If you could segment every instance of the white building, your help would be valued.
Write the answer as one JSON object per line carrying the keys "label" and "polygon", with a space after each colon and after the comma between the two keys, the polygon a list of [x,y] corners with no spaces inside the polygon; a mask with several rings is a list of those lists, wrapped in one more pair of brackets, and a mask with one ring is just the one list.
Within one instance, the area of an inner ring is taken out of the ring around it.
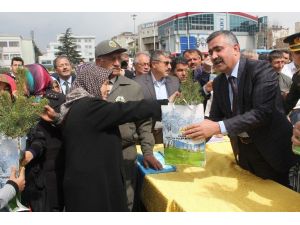
{"label": "white building", "polygon": [[24,64],[31,64],[35,62],[35,57],[33,41],[30,39],[25,39],[21,36],[17,35],[0,35],[0,66],[3,67],[10,67],[11,63],[11,59],[14,57],[20,57],[24,60]]}
{"label": "white building", "polygon": [[[95,36],[72,36],[77,47],[76,51],[77,50],[85,62],[91,62],[95,61]],[[41,56],[39,56],[39,63],[40,63],[47,67],[53,67],[53,62],[56,57],[55,53],[59,52],[58,48],[60,44],[59,40],[62,35],[63,34],[58,34],[57,37],[56,42],[50,42],[47,47],[46,53]]]}
{"label": "white building", "polygon": [[157,25],[158,21],[153,21],[155,22],[150,22],[142,24],[138,26],[138,41],[139,51],[143,51],[150,52],[158,49],[159,48],[158,31],[158,27]]}
{"label": "white building", "polygon": [[113,40],[117,42],[121,47],[126,49],[132,54],[134,52],[134,48],[136,48],[135,44],[134,44],[137,37],[131,32],[122,32],[122,33],[118,35],[111,38]]}

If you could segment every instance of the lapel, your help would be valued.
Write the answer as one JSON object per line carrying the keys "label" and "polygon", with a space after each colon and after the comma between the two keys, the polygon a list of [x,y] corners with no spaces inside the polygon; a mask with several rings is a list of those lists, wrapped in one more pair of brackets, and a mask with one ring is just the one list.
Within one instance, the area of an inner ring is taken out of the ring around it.
{"label": "lapel", "polygon": [[117,96],[122,95],[120,86],[126,85],[129,84],[124,77],[121,76],[120,75],[114,84],[108,97],[109,102],[110,101],[113,101],[114,102],[116,97],[119,97]]}
{"label": "lapel", "polygon": [[151,70],[145,77],[145,82],[146,86],[149,91],[150,95],[151,95],[152,99],[156,99],[156,95],[155,91],[152,77],[151,72]]}
{"label": "lapel", "polygon": [[166,84],[166,88],[168,97],[170,97],[171,94],[174,93],[172,89],[172,81],[170,77],[168,76],[166,76],[165,79],[166,79],[166,83],[164,84]]}
{"label": "lapel", "polygon": [[242,113],[243,113],[243,102],[244,94],[246,90],[244,89],[246,88],[245,83],[247,74],[246,71],[246,67],[247,59],[241,56],[238,71],[238,104],[239,112]]}

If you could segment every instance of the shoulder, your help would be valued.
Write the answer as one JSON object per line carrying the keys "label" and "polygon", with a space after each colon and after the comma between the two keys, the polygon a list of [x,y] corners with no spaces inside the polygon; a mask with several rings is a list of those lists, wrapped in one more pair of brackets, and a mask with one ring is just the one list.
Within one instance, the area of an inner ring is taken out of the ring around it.
{"label": "shoulder", "polygon": [[135,77],[134,81],[139,82],[137,83],[143,82],[149,80],[150,77],[151,79],[150,74],[142,74],[144,75],[139,75]]}
{"label": "shoulder", "polygon": [[175,83],[179,83],[179,81],[178,77],[171,75],[169,75],[165,78],[169,80],[170,80],[170,81]]}

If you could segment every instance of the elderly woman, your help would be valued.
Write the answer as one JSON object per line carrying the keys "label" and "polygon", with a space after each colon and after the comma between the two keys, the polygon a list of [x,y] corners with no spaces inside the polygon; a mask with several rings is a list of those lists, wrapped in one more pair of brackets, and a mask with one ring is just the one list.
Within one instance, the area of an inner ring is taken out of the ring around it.
{"label": "elderly woman", "polygon": [[[60,117],[65,148],[65,166],[64,191],[66,211],[127,211],[126,196],[122,164],[122,152],[121,139],[118,127],[121,124],[151,117],[161,117],[161,104],[167,104],[169,100],[164,100],[154,101],[144,100],[136,102],[122,102],[110,103],[105,100],[109,90],[109,83],[108,78],[111,71],[106,70],[93,64],[85,66],[78,74],[73,86],[73,90],[68,94],[66,103],[62,105]],[[177,93],[169,98],[173,100]]]}

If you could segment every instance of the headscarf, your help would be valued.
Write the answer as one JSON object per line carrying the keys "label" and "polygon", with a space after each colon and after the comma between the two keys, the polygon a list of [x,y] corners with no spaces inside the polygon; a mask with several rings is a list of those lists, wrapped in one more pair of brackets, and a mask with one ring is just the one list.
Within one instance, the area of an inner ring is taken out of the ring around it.
{"label": "headscarf", "polygon": [[0,82],[2,82],[8,84],[10,88],[10,93],[12,97],[15,93],[16,93],[17,89],[15,80],[11,77],[8,75],[4,74],[0,74]]}
{"label": "headscarf", "polygon": [[58,119],[58,125],[62,122],[70,109],[73,103],[78,100],[85,97],[102,97],[100,89],[102,85],[109,77],[112,72],[111,70],[107,70],[92,63],[86,64],[82,67],[80,69],[72,86],[71,91],[66,97],[66,101],[61,107],[60,113]]}
{"label": "headscarf", "polygon": [[100,89],[102,85],[108,78],[112,71],[110,70],[105,69],[94,64],[95,63],[91,63],[89,64],[85,64],[81,66],[78,70],[78,73],[76,79],[73,84],[71,90],[71,91],[79,87],[81,87],[87,91],[90,94],[96,97],[102,97],[101,94]]}
{"label": "headscarf", "polygon": [[51,84],[52,80],[49,73],[45,67],[43,65],[39,64],[35,63],[37,64],[33,64],[25,65],[25,67],[27,67],[30,72],[31,73],[34,80],[34,89],[33,94],[31,91],[31,94],[36,95],[44,95],[46,90]]}

